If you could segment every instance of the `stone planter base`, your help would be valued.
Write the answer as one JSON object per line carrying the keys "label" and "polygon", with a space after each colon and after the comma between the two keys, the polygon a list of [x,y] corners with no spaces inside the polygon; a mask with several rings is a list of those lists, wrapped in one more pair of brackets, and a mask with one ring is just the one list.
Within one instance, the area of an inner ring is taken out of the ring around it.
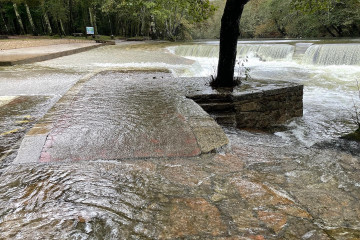
{"label": "stone planter base", "polygon": [[191,93],[187,96],[196,102],[206,111],[216,119],[220,124],[233,126],[240,128],[265,129],[275,125],[282,124],[293,118],[303,116],[303,85],[283,82],[253,80],[250,82],[246,82],[232,91],[227,91],[217,92],[213,90],[198,91],[197,93]]}

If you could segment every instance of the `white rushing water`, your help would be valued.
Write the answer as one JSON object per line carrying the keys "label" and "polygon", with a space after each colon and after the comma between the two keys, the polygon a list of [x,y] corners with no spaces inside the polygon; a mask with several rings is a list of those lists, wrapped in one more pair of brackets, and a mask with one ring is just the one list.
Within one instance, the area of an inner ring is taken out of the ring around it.
{"label": "white rushing water", "polygon": [[[298,83],[305,85],[304,96],[304,117],[288,122],[288,131],[275,133],[288,141],[298,141],[307,146],[311,146],[316,143],[337,138],[356,129],[354,122],[354,104],[360,106],[359,92],[357,86],[357,81],[360,81],[360,44],[322,44],[316,41],[308,42],[293,41],[285,42],[268,41],[263,44],[259,41],[247,42],[239,42],[238,49],[238,60],[246,58],[245,67],[250,68],[250,76],[255,79],[264,79],[272,81],[282,80]],[[216,74],[216,70],[219,47],[217,42],[204,42],[200,43],[168,48],[172,53],[196,61],[191,72],[185,72],[182,76],[208,76]],[[235,74],[242,72],[236,68]]]}

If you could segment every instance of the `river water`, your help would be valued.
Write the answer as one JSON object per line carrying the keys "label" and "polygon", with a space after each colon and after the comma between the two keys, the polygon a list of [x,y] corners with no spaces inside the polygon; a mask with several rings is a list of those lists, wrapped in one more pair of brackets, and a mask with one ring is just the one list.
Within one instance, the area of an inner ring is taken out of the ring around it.
{"label": "river water", "polygon": [[[244,66],[250,69],[250,76],[255,79],[278,80],[294,82],[305,85],[304,100],[304,117],[288,123],[289,131],[276,133],[276,134],[290,141],[297,141],[307,146],[311,146],[320,141],[337,138],[354,129],[354,105],[359,105],[359,98],[358,81],[360,81],[360,45],[351,42],[346,44],[337,42],[325,43],[318,41],[301,41],[282,40],[278,41],[245,41],[239,42],[238,53],[238,60],[245,59]],[[198,44],[169,48],[173,53],[196,61],[199,65],[199,71],[201,76],[208,76],[216,72],[217,58],[219,49],[218,42],[204,42]],[[235,73],[240,72],[235,69]]]}
{"label": "river water", "polygon": [[[194,158],[93,161],[86,163],[67,163],[16,165],[10,164],[16,155],[16,146],[26,131],[77,81],[90,72],[111,69],[169,69],[175,77],[207,77],[216,71],[218,42],[211,41],[182,44],[156,43],[120,44],[116,46],[106,46],[88,52],[29,65],[0,68],[0,96],[3,103],[17,97],[17,107],[9,107],[1,116],[1,121],[8,123],[0,126],[0,133],[20,129],[12,134],[2,135],[0,141],[3,153],[0,171],[0,239],[174,239],[178,238],[199,239],[226,239],[232,236],[242,239],[301,239],[360,239],[360,180],[358,172],[360,168],[360,144],[343,141],[339,137],[356,129],[354,121],[354,105],[360,105],[357,81],[360,77],[360,44],[352,40],[330,42],[314,41],[240,41],[238,49],[238,59],[248,59],[244,64],[250,69],[250,76],[255,79],[282,80],[304,84],[304,117],[289,121],[282,130],[273,134],[243,131],[231,128],[224,128],[230,142],[229,146],[217,153]],[[183,79],[178,84],[180,90],[203,82],[194,83]],[[158,83],[160,89],[177,83]],[[142,84],[140,79],[135,84]]]}

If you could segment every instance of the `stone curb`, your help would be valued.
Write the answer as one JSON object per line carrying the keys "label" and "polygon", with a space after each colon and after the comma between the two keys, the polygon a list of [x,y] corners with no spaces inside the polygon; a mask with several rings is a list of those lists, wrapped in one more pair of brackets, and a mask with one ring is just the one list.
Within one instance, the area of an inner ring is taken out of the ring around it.
{"label": "stone curb", "polygon": [[39,161],[41,153],[46,141],[47,137],[52,129],[53,122],[51,118],[52,114],[51,113],[61,108],[65,108],[71,103],[71,99],[73,99],[77,93],[81,90],[82,84],[102,71],[97,71],[92,73],[88,74],[82,78],[61,98],[54,105],[44,116],[37,124],[36,123],[25,136],[21,143],[17,156],[13,162],[13,164],[35,163]]}

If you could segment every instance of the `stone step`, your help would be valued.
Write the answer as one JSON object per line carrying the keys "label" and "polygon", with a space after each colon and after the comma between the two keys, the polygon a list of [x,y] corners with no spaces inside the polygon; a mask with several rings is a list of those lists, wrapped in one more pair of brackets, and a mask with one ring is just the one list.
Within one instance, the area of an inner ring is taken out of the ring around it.
{"label": "stone step", "polygon": [[221,113],[228,112],[232,113],[235,111],[234,106],[232,103],[224,102],[210,102],[206,103],[201,103],[199,104],[203,109],[209,113],[217,113],[217,112]]}
{"label": "stone step", "polygon": [[223,95],[219,94],[218,95],[214,94],[210,94],[208,95],[196,95],[188,96],[189,98],[193,100],[197,103],[199,104],[214,103],[228,103],[232,102],[232,100],[231,96],[227,95]]}
{"label": "stone step", "polygon": [[230,126],[235,127],[236,125],[236,114],[234,113],[223,113],[219,114],[210,114],[216,121],[218,124],[226,126]]}

